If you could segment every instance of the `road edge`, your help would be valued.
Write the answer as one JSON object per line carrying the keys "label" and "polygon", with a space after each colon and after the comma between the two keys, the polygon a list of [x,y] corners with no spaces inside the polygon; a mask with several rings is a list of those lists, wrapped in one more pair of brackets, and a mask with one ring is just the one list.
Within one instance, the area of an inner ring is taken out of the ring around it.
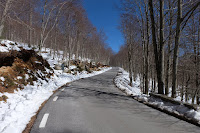
{"label": "road edge", "polygon": [[116,80],[114,79],[118,76],[116,75],[113,79],[113,83],[115,86],[117,88],[122,92],[126,94],[128,98],[129,97],[130,97],[136,101],[140,103],[142,103],[147,106],[157,110],[164,113],[177,118],[184,121],[194,125],[200,127],[200,125],[199,121],[195,120],[196,119],[189,118],[183,115],[182,115],[172,112],[169,111],[164,108],[163,109],[158,107],[158,106],[150,104],[149,103],[139,99],[137,96],[129,95],[126,93],[126,91],[120,88],[116,85],[114,81]]}
{"label": "road edge", "polygon": [[48,101],[50,99],[51,99],[52,96],[62,88],[64,87],[68,87],[70,83],[71,83],[73,82],[69,82],[65,84],[53,91],[53,93],[48,99],[43,102],[34,116],[32,116],[29,122],[26,126],[22,133],[30,133],[31,130],[36,120],[39,113]]}

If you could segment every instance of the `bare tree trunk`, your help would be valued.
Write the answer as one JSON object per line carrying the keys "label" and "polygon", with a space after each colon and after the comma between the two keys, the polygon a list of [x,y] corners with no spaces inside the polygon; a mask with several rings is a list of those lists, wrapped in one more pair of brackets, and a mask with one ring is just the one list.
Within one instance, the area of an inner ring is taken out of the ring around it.
{"label": "bare tree trunk", "polygon": [[169,93],[169,78],[170,72],[171,58],[171,54],[172,40],[172,27],[173,15],[173,11],[171,9],[171,0],[169,0],[169,7],[170,11],[169,16],[169,33],[168,48],[168,53],[166,58],[167,58],[166,70],[165,83],[165,95],[168,95]]}
{"label": "bare tree trunk", "polygon": [[184,88],[185,78],[185,74],[184,69],[182,72],[183,76],[182,81],[181,94],[181,101],[183,101],[184,93]]}
{"label": "bare tree trunk", "polygon": [[[197,54],[196,58],[197,56],[196,63],[197,61],[196,68],[196,87],[198,90],[197,94],[199,94],[200,86],[200,80],[199,76],[200,70],[200,14],[199,16],[199,20],[198,31],[198,35],[197,50]],[[197,102],[198,102],[197,104],[199,104],[199,100],[199,95],[197,96],[198,100]]]}
{"label": "bare tree trunk", "polygon": [[[29,20],[30,27],[32,27],[33,11],[33,10],[31,6],[31,2],[29,5],[30,9]],[[32,43],[32,31],[29,27],[29,41],[28,46],[30,47]]]}
{"label": "bare tree trunk", "polygon": [[3,11],[3,13],[1,17],[0,26],[0,37],[2,37],[2,34],[4,29],[4,25],[6,18],[8,12],[10,7],[11,3],[13,0],[7,0],[6,3],[5,7]]}
{"label": "bare tree trunk", "polygon": [[147,39],[145,49],[145,94],[148,94],[149,86],[149,80],[148,79],[149,75],[148,77],[149,69],[149,25],[148,10],[146,5],[145,3],[145,7],[146,21],[146,37]]}
{"label": "bare tree trunk", "polygon": [[[148,93],[148,91],[146,92],[146,88],[148,88],[148,81],[147,77],[148,79],[148,73],[146,76],[146,71],[148,71],[148,68],[147,63],[148,63],[147,59],[146,44],[147,46],[146,34],[148,34],[147,32],[145,35],[145,27],[147,27],[147,22],[145,26],[145,24],[144,17],[142,11],[141,2],[140,4],[136,3],[138,6],[140,12],[141,20],[141,22],[138,16],[138,20],[140,24],[140,29],[142,41],[143,53],[143,58],[142,73],[142,82],[141,80],[142,86],[142,91],[143,93]],[[148,15],[147,17],[148,14],[146,4],[145,2],[145,13],[146,23],[148,19]]]}
{"label": "bare tree trunk", "polygon": [[[156,36],[156,32],[155,23],[154,17],[153,4],[152,0],[149,0],[149,4],[150,16],[151,20],[152,34],[153,46],[154,50],[154,54],[156,66],[156,70],[158,83],[158,93],[160,94],[164,94],[164,90],[163,87],[164,89],[163,76],[163,67],[161,66],[163,66],[162,62],[163,64],[163,55],[162,55],[164,51],[163,50],[163,45],[160,46],[160,49],[158,53],[158,49]],[[162,0],[160,1],[160,5],[164,5],[162,3]],[[163,30],[162,26],[161,28],[160,26],[161,30]],[[162,42],[164,41],[159,41]]]}
{"label": "bare tree trunk", "polygon": [[161,72],[160,70],[161,77],[162,87],[162,94],[164,94],[163,89],[164,91],[164,0],[160,0],[160,42],[159,57],[159,61],[160,63],[158,64],[162,65],[160,67]]}
{"label": "bare tree trunk", "polygon": [[[44,46],[45,42],[49,36],[50,33],[58,23],[58,19],[60,16],[61,8],[62,10],[63,6],[69,1],[65,1],[63,2],[58,4],[52,8],[51,9],[50,11],[46,11],[48,10],[47,8],[47,4],[48,0],[45,0],[44,7],[42,8],[44,8],[42,20],[41,35],[40,34],[41,38],[40,39],[39,50],[41,53],[41,48]],[[51,19],[53,12],[54,14],[54,9],[55,11],[57,7],[59,7],[58,11],[55,15],[55,18],[54,18],[52,26],[50,27],[48,31],[47,32],[47,27],[50,22],[50,17]],[[59,6],[60,4],[60,8]]]}
{"label": "bare tree trunk", "polygon": [[154,81],[153,88],[153,92],[155,92],[156,88],[156,76],[154,75],[153,83]]}
{"label": "bare tree trunk", "polygon": [[180,38],[181,30],[181,26],[182,10],[182,0],[178,0],[178,7],[177,18],[176,33],[175,40],[175,44],[173,58],[173,63],[172,78],[172,97],[175,98],[176,96],[176,92],[177,80],[177,76],[176,78],[177,74],[178,58],[178,54]]}
{"label": "bare tree trunk", "polygon": [[[195,59],[194,58],[195,70],[195,92],[192,98],[192,103],[194,103],[195,96],[196,98],[198,103],[197,104],[199,103],[199,99],[198,95],[199,91],[199,54],[200,56],[199,51],[200,53],[199,49],[200,37],[200,23],[199,21],[198,30],[198,39],[196,43],[195,38],[195,34],[194,29],[195,31],[194,22],[194,17],[193,19],[193,23],[192,28],[193,26],[192,30],[193,28],[193,37],[192,35],[193,39],[193,47]],[[199,19],[200,21],[200,16]]]}
{"label": "bare tree trunk", "polygon": [[190,79],[190,75],[188,74],[189,75],[185,78],[187,78],[185,90],[185,102],[189,101],[188,100],[188,87]]}
{"label": "bare tree trunk", "polygon": [[41,49],[43,45],[44,36],[45,22],[46,8],[47,4],[47,0],[45,0],[44,7],[43,15],[42,20],[42,24],[40,37],[39,50],[40,53],[41,51]]}
{"label": "bare tree trunk", "polygon": [[[183,30],[189,19],[200,4],[200,2],[198,2],[182,17],[182,0],[178,0],[178,5],[177,18],[176,33],[175,40],[175,44],[173,58],[173,62],[172,79],[172,96],[173,98],[176,97],[176,93],[177,79],[177,74],[178,58],[178,54],[180,38],[181,31]],[[183,20],[186,18],[187,16],[187,18],[184,23],[183,22]],[[183,23],[182,27],[181,29],[181,24]]]}
{"label": "bare tree trunk", "polygon": [[54,46],[57,46],[55,47],[54,48],[54,53],[53,60],[55,57],[57,51],[57,59],[58,57],[58,53],[59,55],[58,51],[57,40],[57,28],[55,28],[55,33],[54,42]]}
{"label": "bare tree trunk", "polygon": [[129,69],[129,74],[130,82],[130,86],[132,86],[132,80],[133,82],[132,77],[132,64],[131,51],[132,47],[131,49],[132,45],[131,47],[132,43],[131,45],[131,36],[129,40],[128,38],[129,42],[128,40],[128,55]]}

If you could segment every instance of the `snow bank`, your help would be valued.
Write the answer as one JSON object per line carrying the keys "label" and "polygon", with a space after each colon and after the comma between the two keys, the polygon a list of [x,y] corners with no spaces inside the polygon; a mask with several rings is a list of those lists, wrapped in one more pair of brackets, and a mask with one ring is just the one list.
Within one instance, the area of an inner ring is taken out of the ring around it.
{"label": "snow bank", "polygon": [[153,106],[162,110],[164,110],[177,115],[180,116],[181,116],[189,120],[199,121],[198,122],[197,124],[200,124],[200,110],[198,110],[190,109],[182,104],[181,105],[177,105],[169,102],[166,102],[162,100],[159,98],[151,97],[147,95],[145,95],[141,93],[139,85],[140,83],[139,79],[138,79],[135,81],[133,81],[133,87],[130,86],[129,73],[124,70],[125,69],[120,68],[119,71],[118,75],[115,77],[114,82],[116,86],[127,94],[127,95],[132,96],[133,96],[134,99],[144,103],[148,105],[149,105]]}
{"label": "snow bank", "polygon": [[[91,77],[92,76],[102,73],[112,68],[99,68],[102,70],[98,71],[94,71],[91,73],[84,71],[75,75],[64,73],[60,70],[54,70],[54,76],[53,76],[47,81],[39,79],[39,81],[35,82],[34,80],[34,85],[29,85],[25,86],[23,90],[17,89],[19,90],[12,93],[0,93],[0,97],[4,95],[8,96],[7,102],[1,101],[0,102],[0,133],[21,133],[29,122],[32,116],[34,116],[43,102],[49,98],[53,93],[53,91],[67,83],[83,78]],[[9,52],[9,50],[15,50],[19,51],[21,46],[25,49],[31,49],[25,44],[15,44],[15,42],[10,41],[6,40],[2,40],[1,43],[0,48],[0,52]],[[47,52],[42,52],[42,54],[43,58],[47,60],[52,68],[62,59],[62,55],[60,57],[56,55],[54,59],[53,58],[49,53],[51,49],[47,49]],[[0,77],[0,82],[6,80],[2,77]],[[25,75],[26,78],[29,78],[28,75]],[[50,70],[46,68],[46,71],[50,71]],[[21,78],[19,75],[17,78]]]}
{"label": "snow bank", "polygon": [[115,77],[114,81],[116,86],[121,89],[121,90],[126,92],[127,95],[140,95],[142,94],[140,88],[139,89],[140,81],[138,77],[136,80],[136,82],[135,80],[132,87],[128,84],[130,84],[129,73],[124,70],[125,69],[119,68],[119,72],[117,76]]}
{"label": "snow bank", "polygon": [[13,50],[20,51],[20,47],[22,47],[27,50],[28,50],[32,49],[30,48],[26,45],[18,43],[12,42],[14,41],[5,40],[1,40],[0,48],[0,52],[10,52],[8,51]]}
{"label": "snow bank", "polygon": [[34,82],[34,86],[28,85],[22,90],[15,91],[14,95],[9,93],[3,93],[8,97],[7,102],[8,103],[2,102],[0,104],[0,132],[3,133],[20,133],[23,131],[30,120],[32,116],[34,116],[42,103],[46,100],[52,95],[54,90],[55,90],[61,86],[69,82],[83,78],[90,77],[95,75],[100,74],[112,68],[102,68],[102,70],[93,72],[94,73],[87,74],[84,72],[77,75],[73,75],[64,73],[61,72],[63,71],[56,71],[56,75],[49,80],[48,82],[41,80],[42,84],[42,86],[40,82]]}

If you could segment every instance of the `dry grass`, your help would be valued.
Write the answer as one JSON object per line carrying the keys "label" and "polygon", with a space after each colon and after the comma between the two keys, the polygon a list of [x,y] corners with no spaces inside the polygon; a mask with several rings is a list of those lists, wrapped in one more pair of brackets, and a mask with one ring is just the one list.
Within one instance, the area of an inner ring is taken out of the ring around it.
{"label": "dry grass", "polygon": [[[34,83],[32,82],[37,80],[37,76],[31,73],[37,72],[39,70],[43,72],[46,76],[40,77],[39,75],[38,77],[44,80],[51,77],[53,74],[53,72],[47,73],[45,67],[49,68],[51,69],[47,61],[42,58],[41,56],[37,55],[37,53],[32,50],[26,50],[22,49],[22,51],[11,51],[8,53],[6,53],[0,52],[0,77],[4,77],[5,79],[5,81],[1,81],[0,88],[0,92],[3,93],[5,92],[12,93],[18,88],[22,89],[28,84],[32,84]],[[29,80],[25,79],[25,74],[29,75]],[[22,77],[22,79],[17,79],[18,75]],[[7,58],[10,60],[5,60]],[[35,63],[37,62],[42,62],[40,63]],[[30,72],[27,71],[29,70]]]}
{"label": "dry grass", "polygon": [[6,95],[2,95],[2,97],[0,97],[0,101],[8,102],[7,101],[8,97]]}

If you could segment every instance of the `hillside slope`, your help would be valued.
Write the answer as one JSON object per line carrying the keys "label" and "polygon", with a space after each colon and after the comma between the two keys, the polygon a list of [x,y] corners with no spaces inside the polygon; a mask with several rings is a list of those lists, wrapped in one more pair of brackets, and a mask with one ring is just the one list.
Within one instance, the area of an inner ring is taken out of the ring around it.
{"label": "hillside slope", "polygon": [[[84,78],[96,75],[110,69],[109,67],[103,67],[102,65],[96,66],[90,62],[92,68],[87,68],[90,71],[86,71],[86,66],[86,62],[76,60],[72,60],[70,63],[71,65],[67,67],[63,66],[65,71],[61,70],[62,56],[57,56],[57,55],[53,58],[50,54],[48,48],[46,51],[42,51],[41,56],[37,54],[38,53],[31,48],[28,48],[27,45],[13,42],[7,40],[3,40],[0,44],[0,111],[0,133],[21,133],[25,128],[31,117],[35,115],[39,108],[41,104],[51,96],[55,90],[65,84],[81,78]],[[84,63],[85,67],[81,67]],[[56,70],[56,65],[59,70]],[[98,71],[92,71],[94,70],[100,70]],[[61,53],[63,52],[59,51]],[[67,61],[67,59],[64,60]]]}

